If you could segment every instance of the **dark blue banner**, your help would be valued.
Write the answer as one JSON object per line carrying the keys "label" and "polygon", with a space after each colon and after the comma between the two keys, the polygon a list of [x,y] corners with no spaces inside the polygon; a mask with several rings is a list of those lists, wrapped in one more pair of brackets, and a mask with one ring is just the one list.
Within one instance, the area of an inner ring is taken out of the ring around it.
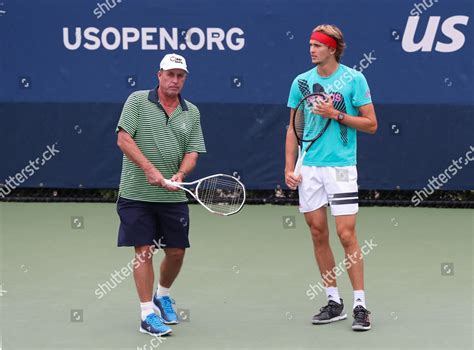
{"label": "dark blue banner", "polygon": [[[325,1],[293,0],[243,0],[238,2],[185,0],[178,2],[147,0],[59,1],[3,0],[0,4],[0,118],[2,131],[0,182],[23,171],[21,186],[70,187],[98,188],[118,186],[121,162],[121,155],[115,144],[114,130],[124,101],[132,91],[154,87],[160,59],[167,53],[176,52],[186,57],[190,73],[182,95],[200,107],[208,152],[200,160],[194,177],[218,171],[239,173],[249,188],[273,188],[278,184],[283,185],[284,141],[289,112],[285,107],[291,82],[295,76],[311,67],[308,42],[310,31],[320,23],[335,23],[343,30],[348,47],[341,62],[364,73],[370,86],[379,121],[379,131],[375,136],[359,134],[359,176],[361,188],[402,189],[423,188],[431,178],[441,173],[452,175],[442,189],[473,189],[474,171],[468,153],[473,144],[473,70],[472,1],[399,0]],[[43,155],[54,143],[58,153],[46,161]],[[449,166],[462,157],[463,161],[454,176]],[[38,169],[25,169],[31,160]]]}

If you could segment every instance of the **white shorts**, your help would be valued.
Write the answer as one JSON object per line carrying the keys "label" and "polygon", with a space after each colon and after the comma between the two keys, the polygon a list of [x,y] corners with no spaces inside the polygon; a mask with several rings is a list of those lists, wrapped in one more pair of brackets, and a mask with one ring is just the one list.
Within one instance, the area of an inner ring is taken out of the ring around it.
{"label": "white shorts", "polygon": [[333,216],[344,215],[352,215],[358,213],[358,197],[357,170],[356,166],[334,167],[301,166],[302,181],[299,185],[299,201],[300,205],[299,209],[301,213],[305,213],[313,211],[329,204],[331,208],[331,212]]}

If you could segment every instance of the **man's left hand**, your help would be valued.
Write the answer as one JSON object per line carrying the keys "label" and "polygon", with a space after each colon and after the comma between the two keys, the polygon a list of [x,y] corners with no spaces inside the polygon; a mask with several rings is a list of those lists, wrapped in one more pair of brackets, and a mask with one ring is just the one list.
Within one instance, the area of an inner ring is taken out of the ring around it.
{"label": "man's left hand", "polygon": [[[183,182],[184,178],[184,176],[182,172],[179,172],[172,176],[170,180],[174,182]],[[180,190],[180,188],[173,186],[168,185],[166,188],[168,191],[172,191],[175,192]]]}
{"label": "man's left hand", "polygon": [[313,110],[314,113],[320,115],[325,118],[337,119],[337,117],[338,111],[334,108],[332,95],[326,94],[326,100],[319,99],[317,103],[315,103]]}

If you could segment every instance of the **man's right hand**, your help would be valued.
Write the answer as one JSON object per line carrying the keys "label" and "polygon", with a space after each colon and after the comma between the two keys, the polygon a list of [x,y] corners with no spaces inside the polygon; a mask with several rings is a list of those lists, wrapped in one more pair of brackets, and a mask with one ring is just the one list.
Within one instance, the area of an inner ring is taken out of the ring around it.
{"label": "man's right hand", "polygon": [[285,182],[288,187],[293,190],[297,190],[296,189],[301,181],[302,181],[302,175],[296,176],[293,171],[285,171]]}
{"label": "man's right hand", "polygon": [[148,182],[152,185],[161,187],[166,188],[166,185],[165,180],[161,173],[154,167],[151,167],[147,169],[146,168],[145,173]]}

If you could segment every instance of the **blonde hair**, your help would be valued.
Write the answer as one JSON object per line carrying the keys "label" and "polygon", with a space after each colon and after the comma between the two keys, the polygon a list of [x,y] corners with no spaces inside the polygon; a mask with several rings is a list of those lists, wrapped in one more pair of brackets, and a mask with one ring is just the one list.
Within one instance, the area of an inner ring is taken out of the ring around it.
{"label": "blonde hair", "polygon": [[322,24],[313,29],[313,32],[321,32],[331,37],[336,40],[337,44],[335,55],[336,61],[339,62],[341,58],[346,47],[346,44],[344,40],[342,32],[337,26],[333,25],[326,24]]}

